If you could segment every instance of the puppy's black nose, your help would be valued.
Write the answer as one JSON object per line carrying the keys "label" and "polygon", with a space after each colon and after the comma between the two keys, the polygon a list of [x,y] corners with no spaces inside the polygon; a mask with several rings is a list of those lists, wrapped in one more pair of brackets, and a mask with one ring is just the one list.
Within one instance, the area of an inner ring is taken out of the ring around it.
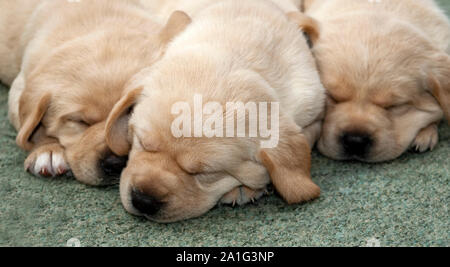
{"label": "puppy's black nose", "polygon": [[341,137],[341,143],[344,149],[345,154],[349,156],[365,157],[369,151],[371,147],[373,142],[371,138],[368,134],[355,132],[345,132]]}
{"label": "puppy's black nose", "polygon": [[105,177],[112,178],[119,178],[123,169],[125,168],[128,160],[128,156],[118,156],[111,153],[109,153],[101,160],[100,161],[100,167]]}
{"label": "puppy's black nose", "polygon": [[132,205],[140,212],[146,215],[153,215],[155,214],[161,209],[162,203],[155,198],[146,194],[143,193],[137,190],[133,190],[131,194]]}

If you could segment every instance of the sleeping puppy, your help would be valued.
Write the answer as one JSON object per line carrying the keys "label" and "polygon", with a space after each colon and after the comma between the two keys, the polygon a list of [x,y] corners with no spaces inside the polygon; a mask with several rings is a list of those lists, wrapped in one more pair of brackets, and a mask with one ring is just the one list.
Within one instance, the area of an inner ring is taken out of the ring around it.
{"label": "sleeping puppy", "polygon": [[[136,75],[123,98],[116,104],[107,121],[106,128],[106,140],[112,151],[118,155],[129,155],[129,162],[121,177],[120,190],[122,203],[128,212],[159,222],[171,222],[198,216],[206,212],[219,202],[242,204],[260,196],[268,183],[272,181],[276,189],[288,203],[297,203],[318,197],[321,189],[310,179],[310,143],[314,142],[315,131],[324,107],[325,95],[310,51],[299,27],[312,26],[300,24],[307,20],[299,13],[287,15],[271,2],[263,0],[226,0],[214,2],[193,15],[193,22],[170,44],[163,58],[153,66]],[[273,135],[249,134],[250,125],[256,126],[257,122],[274,130]],[[265,112],[259,107],[260,116],[248,118],[257,111],[251,108],[251,104],[267,104]],[[227,104],[239,103],[246,104],[241,115]],[[277,135],[279,140],[272,146],[262,144]],[[196,113],[203,110],[201,117],[191,117],[189,112]],[[196,127],[202,124],[206,127],[197,132]],[[237,125],[249,126],[240,131]],[[198,100],[206,104],[199,109]],[[230,128],[228,118],[233,121]]]}
{"label": "sleeping puppy", "polygon": [[320,39],[315,44],[314,51],[322,81],[328,93],[327,110],[318,147],[322,153],[334,159],[342,160],[353,159],[368,162],[380,162],[394,159],[410,148],[422,152],[433,149],[438,141],[437,126],[444,114],[449,120],[450,110],[450,60],[449,56],[450,30],[448,19],[432,0],[365,1],[361,0],[313,0],[307,8],[307,13],[321,23]]}
{"label": "sleeping puppy", "polygon": [[[63,0],[48,0],[37,1],[22,0],[18,1],[2,1],[9,9],[0,8],[3,13],[2,20],[13,21],[18,17],[22,17],[21,8],[26,7],[28,15],[22,23],[10,28],[2,28],[2,37],[9,36],[6,47],[15,48],[14,57],[5,58],[13,69],[20,72],[11,87],[9,99],[9,113],[10,121],[18,131],[17,144],[25,150],[30,152],[25,162],[25,169],[33,174],[43,176],[55,176],[62,175],[70,169],[78,180],[89,185],[101,185],[110,183],[119,176],[126,163],[127,158],[114,155],[106,145],[104,135],[105,121],[115,103],[119,100],[126,85],[132,76],[159,59],[162,55],[166,45],[179,30],[177,21],[179,14],[175,14],[165,27],[153,21],[144,8],[139,5],[139,1],[105,0],[70,2]],[[6,82],[10,81],[14,73],[1,73]],[[33,2],[34,9],[28,9]]]}
{"label": "sleeping puppy", "polygon": [[[141,0],[141,2],[145,7],[148,10],[153,14],[155,14],[159,21],[166,21],[171,14],[176,10],[180,10],[186,13],[190,16],[201,10],[208,5],[214,2],[216,0]],[[286,13],[291,12],[297,12],[301,9],[303,4],[302,0],[270,0]]]}

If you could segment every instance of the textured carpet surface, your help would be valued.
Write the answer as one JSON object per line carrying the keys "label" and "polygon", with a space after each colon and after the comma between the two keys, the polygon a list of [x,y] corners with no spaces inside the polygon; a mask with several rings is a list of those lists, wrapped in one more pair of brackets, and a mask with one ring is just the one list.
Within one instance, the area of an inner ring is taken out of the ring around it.
{"label": "textured carpet surface", "polygon": [[[66,246],[68,240],[76,237],[83,246],[362,246],[379,243],[383,246],[450,246],[450,219],[448,205],[450,198],[449,184],[450,180],[450,127],[443,123],[440,127],[440,142],[434,151],[421,154],[407,153],[395,161],[381,164],[365,164],[354,162],[336,162],[314,153],[312,173],[315,181],[323,190],[320,199],[303,205],[287,206],[276,196],[265,197],[256,204],[237,208],[218,207],[200,218],[173,224],[157,224],[126,214],[121,205],[117,187],[93,188],[82,185],[70,178],[46,179],[33,177],[23,171],[24,152],[17,148],[14,141],[16,133],[7,121],[7,89],[0,86],[0,246]],[[450,0],[441,0],[443,5],[450,11]]]}

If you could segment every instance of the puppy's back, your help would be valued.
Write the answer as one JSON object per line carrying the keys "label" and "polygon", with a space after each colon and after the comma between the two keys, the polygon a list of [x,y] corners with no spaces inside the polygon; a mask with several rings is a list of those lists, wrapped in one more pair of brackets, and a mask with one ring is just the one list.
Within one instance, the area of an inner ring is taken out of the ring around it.
{"label": "puppy's back", "polygon": [[0,81],[8,85],[10,85],[19,72],[22,50],[20,43],[23,33],[32,13],[41,0],[2,0],[0,3]]}
{"label": "puppy's back", "polygon": [[[218,2],[218,0],[140,0],[140,3],[149,11],[153,14],[156,14],[160,22],[165,22],[174,11],[179,10],[186,12],[190,16],[195,17],[197,12],[201,11],[210,5]],[[270,0],[285,12],[299,11],[301,4],[302,0]]]}
{"label": "puppy's back", "polygon": [[[343,18],[356,17],[374,20],[374,24],[376,24],[375,20],[379,20],[383,21],[390,20],[395,20],[413,27],[430,40],[439,48],[443,50],[449,51],[450,47],[450,24],[444,12],[438,6],[434,0],[382,0],[378,1],[352,0],[315,0],[307,11],[307,13],[321,21],[332,23]],[[347,19],[350,23],[352,21]]]}
{"label": "puppy's back", "polygon": [[312,55],[302,34],[297,25],[289,21],[284,11],[271,1],[259,0],[223,0],[215,3],[198,12],[193,19],[193,23],[170,45],[167,51],[167,56],[171,56],[187,49],[192,49],[192,53],[213,50],[220,51],[224,66],[228,64],[233,69],[246,69],[258,73],[270,86],[274,90],[273,95],[282,105],[284,112],[297,119],[297,123],[301,126],[307,126],[315,119],[321,110],[324,99],[324,89],[320,81]]}

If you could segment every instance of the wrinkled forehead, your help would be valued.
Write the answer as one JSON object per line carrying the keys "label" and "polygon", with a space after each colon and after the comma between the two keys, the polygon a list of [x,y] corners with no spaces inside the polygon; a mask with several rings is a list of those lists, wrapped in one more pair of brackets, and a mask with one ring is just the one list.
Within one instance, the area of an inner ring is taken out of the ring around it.
{"label": "wrinkled forehead", "polygon": [[330,72],[332,73],[324,73],[323,82],[329,96],[340,102],[355,100],[364,100],[371,101],[383,106],[382,103],[388,100],[397,101],[405,101],[419,94],[422,87],[422,81],[415,76],[400,72],[395,75],[389,75],[375,74],[364,77],[357,76],[353,76],[349,73]]}
{"label": "wrinkled forehead", "polygon": [[423,86],[423,82],[422,77],[425,77],[423,70],[425,63],[424,59],[412,56],[408,51],[395,52],[385,47],[388,52],[371,49],[367,47],[348,51],[341,47],[337,46],[335,50],[319,49],[318,66],[322,81],[329,95],[340,102],[359,99],[359,100],[375,102],[383,106],[388,104],[383,102],[390,100],[397,102],[401,102],[418,94]]}

